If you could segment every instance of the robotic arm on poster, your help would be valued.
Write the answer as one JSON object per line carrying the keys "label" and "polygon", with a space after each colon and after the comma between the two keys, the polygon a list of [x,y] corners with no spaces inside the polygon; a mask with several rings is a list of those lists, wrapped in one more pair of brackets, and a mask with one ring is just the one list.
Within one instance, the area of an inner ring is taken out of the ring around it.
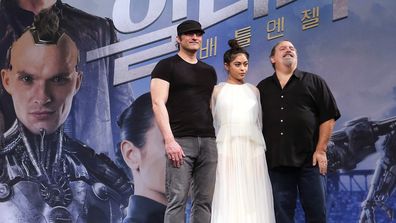
{"label": "robotic arm on poster", "polygon": [[386,137],[382,144],[383,154],[378,161],[371,183],[367,197],[362,203],[362,210],[359,223],[375,223],[375,209],[380,208],[385,211],[389,218],[393,219],[394,215],[393,210],[386,205],[385,203],[396,187],[396,116],[390,118],[378,121],[371,121],[367,118],[359,118],[346,123],[344,128],[338,131],[334,132],[328,145],[329,171],[335,171],[338,169],[349,170],[354,169],[356,165],[368,156],[376,152],[375,143],[379,140],[380,136]]}
{"label": "robotic arm on poster", "polygon": [[327,154],[329,162],[328,163],[328,167],[329,171],[334,172],[340,169],[348,171],[356,168],[356,165],[370,155],[376,152],[376,148],[375,143],[379,140],[380,136],[384,136],[388,137],[393,134],[396,129],[396,116],[390,118],[378,121],[372,121],[365,117],[356,119],[346,122],[343,129],[333,132],[330,140],[328,144],[328,149]]}

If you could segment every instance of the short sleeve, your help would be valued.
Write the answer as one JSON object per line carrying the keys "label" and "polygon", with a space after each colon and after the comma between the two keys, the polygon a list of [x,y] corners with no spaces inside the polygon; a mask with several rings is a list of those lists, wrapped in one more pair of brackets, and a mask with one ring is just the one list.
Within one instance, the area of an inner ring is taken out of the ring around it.
{"label": "short sleeve", "polygon": [[214,84],[217,84],[217,80],[218,82],[217,78],[217,74],[215,69],[213,69],[215,68],[211,66],[213,78],[214,78]]}
{"label": "short sleeve", "polygon": [[217,98],[219,93],[224,86],[226,84],[223,82],[221,83],[220,83],[214,87],[211,98],[211,108],[213,119],[213,125],[215,129],[216,134],[217,134],[219,127],[218,121],[216,116],[216,112]]}
{"label": "short sleeve", "polygon": [[151,74],[151,79],[158,78],[167,81],[167,82],[171,82],[171,71],[172,67],[170,61],[165,59],[166,60],[163,60],[159,61],[153,70]]}
{"label": "short sleeve", "polygon": [[319,122],[322,123],[328,120],[332,119],[336,120],[340,117],[340,113],[338,108],[334,97],[328,86],[324,80],[318,77],[316,81],[316,90],[318,98],[316,99],[319,112]]}
{"label": "short sleeve", "polygon": [[256,119],[257,123],[257,124],[261,131],[262,127],[262,110],[261,103],[260,92],[257,86],[256,88],[254,85],[248,84],[248,85],[252,90],[254,93],[255,94],[258,105],[258,112],[257,121]]}

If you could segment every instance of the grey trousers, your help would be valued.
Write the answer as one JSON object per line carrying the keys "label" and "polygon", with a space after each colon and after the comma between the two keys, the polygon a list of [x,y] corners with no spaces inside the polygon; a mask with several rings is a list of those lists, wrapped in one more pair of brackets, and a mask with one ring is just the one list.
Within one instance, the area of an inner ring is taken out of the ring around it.
{"label": "grey trousers", "polygon": [[185,212],[188,195],[191,186],[192,205],[190,219],[190,223],[209,223],[211,218],[211,207],[215,184],[217,161],[217,150],[215,138],[205,137],[183,137],[181,138],[176,138],[176,140],[182,148],[185,155],[184,162],[180,168],[173,167],[172,163],[167,158],[166,171],[166,193],[168,204],[166,209],[164,223],[185,223]]}

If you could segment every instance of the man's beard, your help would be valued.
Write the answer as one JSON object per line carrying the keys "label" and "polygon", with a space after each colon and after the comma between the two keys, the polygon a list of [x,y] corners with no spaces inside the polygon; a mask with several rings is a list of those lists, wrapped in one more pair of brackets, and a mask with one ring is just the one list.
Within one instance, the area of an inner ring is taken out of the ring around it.
{"label": "man's beard", "polygon": [[293,63],[294,65],[295,59],[296,58],[289,57],[285,57],[287,58],[283,58],[283,64],[288,67],[292,67]]}

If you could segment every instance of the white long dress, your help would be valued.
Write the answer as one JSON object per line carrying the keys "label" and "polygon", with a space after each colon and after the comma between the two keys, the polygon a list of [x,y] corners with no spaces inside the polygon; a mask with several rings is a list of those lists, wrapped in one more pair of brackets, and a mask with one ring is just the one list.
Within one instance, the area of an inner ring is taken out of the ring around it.
{"label": "white long dress", "polygon": [[272,192],[271,185],[269,178],[265,156],[265,144],[261,129],[261,110],[258,89],[250,84],[237,85],[226,83],[221,83],[216,87],[212,97],[212,109],[216,133],[216,137],[218,152],[218,161],[215,190],[212,207],[211,223],[270,223],[275,222]]}

